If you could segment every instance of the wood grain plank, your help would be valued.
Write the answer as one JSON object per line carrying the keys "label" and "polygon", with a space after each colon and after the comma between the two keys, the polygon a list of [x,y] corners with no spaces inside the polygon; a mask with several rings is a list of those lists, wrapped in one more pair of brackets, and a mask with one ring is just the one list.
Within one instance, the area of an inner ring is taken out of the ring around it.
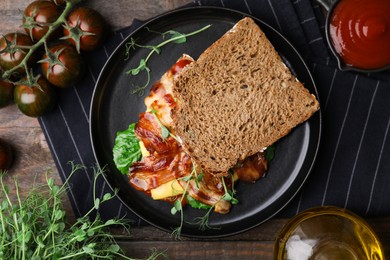
{"label": "wood grain plank", "polygon": [[[116,30],[130,25],[134,19],[144,20],[160,14],[167,11],[192,2],[191,0],[142,0],[144,1],[136,0],[119,0],[111,1],[89,0],[81,3],[81,5],[90,7],[99,11],[105,18],[113,30]],[[22,12],[27,5],[33,1],[17,0],[0,0],[0,33],[3,34],[17,30],[18,31],[23,31],[19,26],[22,20]]]}
{"label": "wood grain plank", "polygon": [[[249,241],[274,241],[277,235],[277,232],[279,232],[288,220],[286,219],[273,219],[257,227],[242,233],[236,235],[225,237],[221,239],[208,239],[207,241],[216,241],[222,240],[227,241],[236,241],[240,240]],[[155,228],[151,226],[144,227],[138,228],[135,227],[131,229],[131,236],[125,239],[130,241],[151,240],[168,241],[172,241],[172,237],[170,233]],[[195,240],[201,240],[206,241],[205,239],[196,239],[192,238],[182,237],[181,239],[182,241]]]}
{"label": "wood grain plank", "polygon": [[249,259],[260,259],[264,260],[273,259],[273,242],[239,241],[222,241],[217,244],[214,242],[192,241],[173,241],[169,242],[153,241],[131,242],[124,242],[119,241],[119,245],[123,248],[127,255],[136,258],[146,258],[151,254],[152,249],[158,252],[164,252],[168,259],[186,259],[203,260],[211,259],[215,260],[232,259],[238,259],[242,260]]}
{"label": "wood grain plank", "polygon": [[116,0],[114,5],[112,1],[89,0],[84,4],[100,11],[114,30],[128,26],[132,23],[133,19],[138,19],[143,20],[148,19],[155,16],[167,11],[178,7],[193,1],[188,0],[162,0],[158,1],[154,0],[142,0],[142,2],[139,0]]}

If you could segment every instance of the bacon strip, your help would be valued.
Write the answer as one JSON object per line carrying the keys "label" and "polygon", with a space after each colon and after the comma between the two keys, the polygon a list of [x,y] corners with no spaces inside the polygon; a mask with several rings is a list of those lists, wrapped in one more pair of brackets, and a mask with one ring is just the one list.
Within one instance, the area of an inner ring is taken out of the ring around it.
{"label": "bacon strip", "polygon": [[162,132],[159,124],[155,117],[150,111],[154,109],[159,120],[164,126],[169,127],[172,121],[171,116],[171,110],[176,104],[173,98],[172,94],[173,76],[188,64],[194,60],[188,56],[184,56],[173,65],[169,71],[165,73],[159,81],[154,84],[149,95],[144,101],[148,111],[139,115],[140,120],[135,127],[135,133],[138,139],[142,141],[146,149],[150,154],[150,156],[144,157],[141,161],[133,163],[130,169],[129,183],[135,188],[146,192],[174,179],[181,175],[190,173],[192,165],[191,160],[182,150],[180,145],[174,138],[169,137],[164,140],[162,138]]}
{"label": "bacon strip", "polygon": [[[225,192],[222,182],[221,177],[217,177],[211,174],[207,173],[202,173],[203,177],[201,181],[190,180],[188,187],[188,194],[195,199],[201,202],[210,206],[214,206],[214,211],[223,214],[227,214],[230,210],[231,206],[230,202],[223,199]],[[182,185],[185,186],[184,182]]]}
{"label": "bacon strip", "polygon": [[181,146],[174,138],[170,137],[163,140],[161,136],[161,129],[156,119],[153,114],[146,112],[140,114],[140,119],[135,128],[135,135],[143,142],[146,149],[150,154],[151,156],[143,157],[141,161],[133,163],[130,169],[130,182],[134,188],[145,191],[148,191],[176,178],[179,174],[180,171],[186,172],[190,171],[191,163],[188,155],[183,152]]}

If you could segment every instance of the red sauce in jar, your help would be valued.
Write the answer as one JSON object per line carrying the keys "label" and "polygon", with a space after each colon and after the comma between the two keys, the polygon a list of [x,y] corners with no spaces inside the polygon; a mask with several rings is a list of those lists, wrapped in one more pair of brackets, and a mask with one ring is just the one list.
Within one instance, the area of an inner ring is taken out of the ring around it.
{"label": "red sauce in jar", "polygon": [[362,69],[378,69],[383,67],[390,66],[390,0],[340,0],[333,10],[330,18],[329,31],[331,40],[335,50],[339,55],[345,64],[351,66]]}

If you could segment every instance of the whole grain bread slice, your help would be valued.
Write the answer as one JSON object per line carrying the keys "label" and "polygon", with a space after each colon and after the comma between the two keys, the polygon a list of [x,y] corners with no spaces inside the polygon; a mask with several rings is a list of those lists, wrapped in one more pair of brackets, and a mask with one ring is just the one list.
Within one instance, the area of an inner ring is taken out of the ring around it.
{"label": "whole grain bread slice", "polygon": [[177,101],[177,106],[172,112],[173,124],[176,134],[181,139],[184,149],[203,170],[216,174],[225,173],[240,161],[271,145],[287,134],[296,126],[306,120],[319,109],[319,104],[316,99],[296,78],[284,64],[276,51],[263,32],[251,18],[244,18],[205,51],[201,55],[198,60],[184,68],[174,81],[173,93]]}

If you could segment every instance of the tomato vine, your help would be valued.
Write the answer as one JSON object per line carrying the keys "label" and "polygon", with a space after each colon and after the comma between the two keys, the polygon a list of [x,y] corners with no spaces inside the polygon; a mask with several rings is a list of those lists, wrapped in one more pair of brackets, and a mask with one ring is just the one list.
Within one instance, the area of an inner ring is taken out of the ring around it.
{"label": "tomato vine", "polygon": [[[21,27],[25,29],[25,33],[10,33],[0,36],[0,81],[12,83],[15,88],[14,101],[25,115],[36,117],[40,116],[49,111],[49,107],[44,107],[44,104],[53,104],[50,100],[53,96],[44,93],[45,97],[41,97],[40,93],[35,92],[31,93],[32,89],[38,89],[43,92],[44,87],[40,86],[40,82],[47,82],[37,78],[44,77],[49,83],[48,88],[69,88],[83,78],[86,65],[80,51],[91,51],[102,45],[107,35],[108,26],[101,14],[90,8],[78,6],[83,0],[42,1],[35,0],[25,8]],[[43,103],[32,104],[31,110],[41,106],[42,110],[30,114],[30,106],[20,99],[21,94],[37,96]],[[9,103],[8,91],[1,91],[1,107]],[[21,90],[27,93],[15,93]],[[43,57],[39,57],[43,51]],[[84,47],[88,43],[88,48]]]}

